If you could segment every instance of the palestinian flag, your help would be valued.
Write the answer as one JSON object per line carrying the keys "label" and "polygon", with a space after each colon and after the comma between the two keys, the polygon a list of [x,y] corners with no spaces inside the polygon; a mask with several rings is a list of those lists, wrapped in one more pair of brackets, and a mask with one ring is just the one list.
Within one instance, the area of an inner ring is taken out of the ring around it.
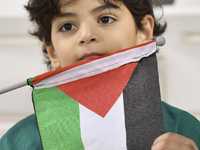
{"label": "palestinian flag", "polygon": [[154,41],[148,43],[120,51],[93,59],[82,62],[44,74],[28,80],[33,89],[33,101],[39,130],[43,147],[44,150],[127,150],[137,149],[135,150],[150,149],[155,139],[164,132],[164,128],[159,88],[156,55],[155,57],[156,45]]}

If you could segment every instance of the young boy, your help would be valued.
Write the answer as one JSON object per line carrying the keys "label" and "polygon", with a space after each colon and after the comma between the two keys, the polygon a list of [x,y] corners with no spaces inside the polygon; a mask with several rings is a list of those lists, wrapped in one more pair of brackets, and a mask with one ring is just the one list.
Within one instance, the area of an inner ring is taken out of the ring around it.
{"label": "young boy", "polygon": [[[62,68],[76,63],[108,54],[124,49],[149,42],[154,36],[158,36],[164,32],[166,25],[162,26],[154,19],[153,8],[151,0],[126,0],[116,1],[112,0],[108,1],[98,0],[41,0],[31,0],[26,7],[29,12],[30,12],[31,20],[37,22],[37,29],[34,35],[38,36],[39,39],[44,42],[44,47],[43,51],[50,60],[49,63],[55,69]],[[152,144],[152,150],[170,149],[179,150],[187,149],[194,150],[198,150],[197,145],[200,149],[200,126],[199,121],[189,114],[162,102],[165,131],[166,133],[158,137]],[[0,149],[3,150],[13,149],[17,150],[28,149],[38,150],[43,148],[42,147],[39,134],[35,117],[35,115],[32,115],[21,121],[8,131],[2,138],[0,142]],[[135,149],[133,146],[131,149]]]}

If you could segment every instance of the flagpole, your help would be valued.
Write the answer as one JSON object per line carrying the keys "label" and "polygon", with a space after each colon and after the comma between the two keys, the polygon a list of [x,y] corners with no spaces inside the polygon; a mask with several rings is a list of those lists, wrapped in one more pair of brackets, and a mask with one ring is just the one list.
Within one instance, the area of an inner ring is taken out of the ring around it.
{"label": "flagpole", "polygon": [[6,87],[2,89],[0,89],[0,95],[10,91],[14,90],[18,88],[20,88],[24,86],[28,85],[27,80],[20,82],[10,86]]}

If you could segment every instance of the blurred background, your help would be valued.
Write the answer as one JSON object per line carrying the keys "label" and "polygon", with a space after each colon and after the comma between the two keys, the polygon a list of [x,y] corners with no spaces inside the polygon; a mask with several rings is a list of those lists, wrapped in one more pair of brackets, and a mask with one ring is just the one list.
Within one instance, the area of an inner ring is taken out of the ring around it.
{"label": "blurred background", "polygon": [[[164,14],[164,18],[168,24],[167,32],[164,35],[166,42],[165,46],[161,47],[158,55],[159,71],[161,91],[162,100],[167,102],[172,105],[185,110],[196,116],[200,120],[200,41],[200,0],[160,0],[163,6]],[[0,3],[0,89],[4,87],[27,79],[27,78],[36,76],[47,71],[41,50],[42,45],[37,39],[29,35],[28,31],[33,29],[32,24],[29,22],[28,15],[23,7],[27,0],[1,0]],[[35,112],[32,105],[31,88],[27,86],[5,94],[0,95],[0,137],[13,125],[20,120]],[[155,10],[159,15],[160,11]]]}

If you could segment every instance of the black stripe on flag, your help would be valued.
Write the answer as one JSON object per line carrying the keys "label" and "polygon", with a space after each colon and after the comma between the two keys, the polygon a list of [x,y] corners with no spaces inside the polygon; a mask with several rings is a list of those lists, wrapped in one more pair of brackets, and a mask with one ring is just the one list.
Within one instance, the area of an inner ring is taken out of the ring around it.
{"label": "black stripe on flag", "polygon": [[143,58],[138,64],[131,77],[123,92],[124,97],[125,117],[126,130],[127,142],[127,150],[150,150],[153,143],[156,138],[160,135],[164,133],[164,129],[163,116],[161,102],[160,90],[158,76],[157,61],[155,53],[147,58]]}

